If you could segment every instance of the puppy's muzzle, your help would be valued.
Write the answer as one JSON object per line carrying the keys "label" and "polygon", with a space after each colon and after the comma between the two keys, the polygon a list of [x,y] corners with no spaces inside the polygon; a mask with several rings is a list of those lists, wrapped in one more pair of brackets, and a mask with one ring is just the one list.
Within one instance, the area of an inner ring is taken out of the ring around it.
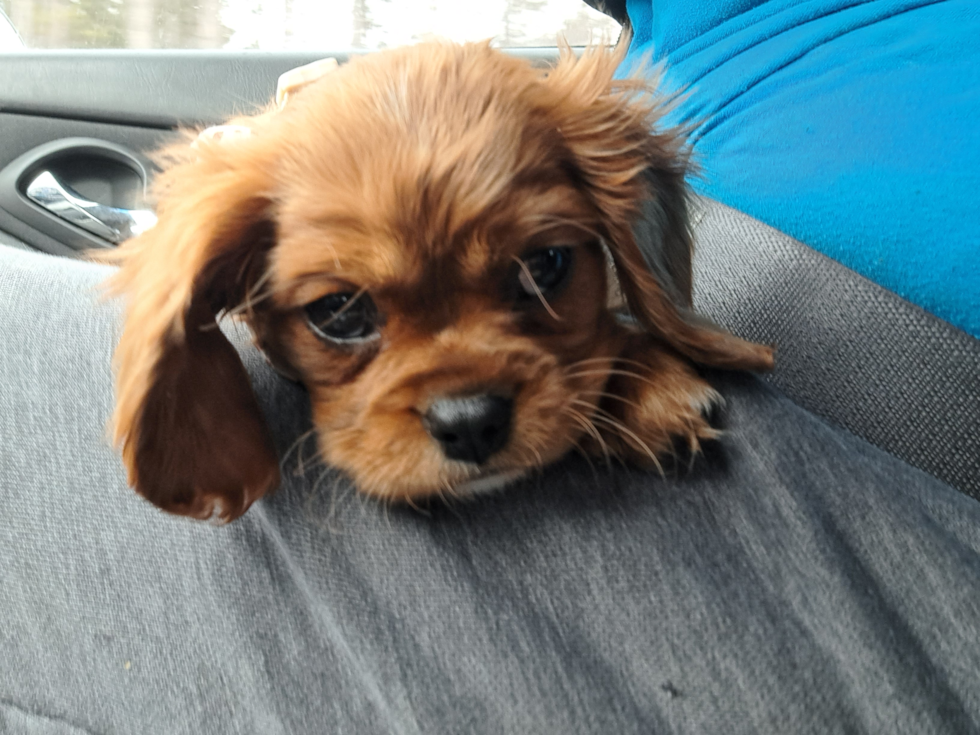
{"label": "puppy's muzzle", "polygon": [[513,403],[511,399],[486,394],[463,397],[439,399],[432,403],[422,418],[423,427],[440,446],[444,455],[449,459],[482,465],[506,444],[511,430]]}

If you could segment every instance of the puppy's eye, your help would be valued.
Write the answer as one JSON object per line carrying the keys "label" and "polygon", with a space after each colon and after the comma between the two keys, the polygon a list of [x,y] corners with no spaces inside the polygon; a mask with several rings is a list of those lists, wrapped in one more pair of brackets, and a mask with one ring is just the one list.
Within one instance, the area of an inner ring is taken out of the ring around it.
{"label": "puppy's eye", "polygon": [[572,261],[572,249],[568,247],[550,247],[534,250],[525,254],[521,259],[524,267],[520,268],[518,274],[521,296],[534,298],[540,292],[543,296],[553,291],[563,283],[569,273]]}
{"label": "puppy's eye", "polygon": [[307,322],[311,330],[320,338],[336,343],[352,343],[366,340],[377,334],[376,328],[377,312],[372,299],[365,293],[348,293],[329,294],[305,306]]}

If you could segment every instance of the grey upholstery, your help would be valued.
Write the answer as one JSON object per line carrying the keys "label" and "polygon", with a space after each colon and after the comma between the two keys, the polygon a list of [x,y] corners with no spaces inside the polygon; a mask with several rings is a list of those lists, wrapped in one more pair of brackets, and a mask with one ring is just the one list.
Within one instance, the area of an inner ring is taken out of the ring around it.
{"label": "grey upholstery", "polygon": [[250,347],[241,350],[284,461],[285,486],[230,526],[218,528],[165,515],[127,490],[121,463],[104,435],[112,400],[109,363],[118,317],[116,307],[96,304],[93,290],[107,268],[0,247],[0,691],[0,732],[14,735],[400,733],[963,733],[980,731],[980,503],[846,433],[834,429],[749,375],[712,375],[727,400],[727,434],[719,448],[693,470],[669,478],[571,459],[498,495],[418,512],[362,500],[345,481],[310,460],[310,444],[296,444],[309,423],[305,393],[275,375]]}
{"label": "grey upholstery", "polygon": [[768,380],[800,405],[980,499],[980,342],[795,240],[735,210],[703,198],[696,209],[695,308],[741,336],[777,345],[777,368]]}

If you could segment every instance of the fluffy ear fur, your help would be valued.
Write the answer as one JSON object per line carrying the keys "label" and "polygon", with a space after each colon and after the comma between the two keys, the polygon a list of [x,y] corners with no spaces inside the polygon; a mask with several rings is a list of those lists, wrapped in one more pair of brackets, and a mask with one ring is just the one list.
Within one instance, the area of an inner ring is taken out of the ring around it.
{"label": "fluffy ear fur", "polygon": [[234,348],[218,328],[214,316],[243,302],[264,268],[265,257],[274,236],[268,217],[268,201],[256,198],[256,192],[268,191],[264,164],[245,141],[203,143],[198,150],[188,149],[186,143],[173,154],[184,159],[170,166],[159,182],[158,225],[121,247],[113,257],[122,266],[109,283],[109,291],[127,298],[125,325],[114,358],[117,380],[114,439],[121,448],[130,483],[139,493],[166,511],[201,518],[217,515],[227,522],[243,514],[252,502],[279,485],[278,459],[245,370]]}
{"label": "fluffy ear fur", "polygon": [[[638,77],[620,80],[612,78],[627,52],[625,40],[613,54],[594,48],[578,59],[566,48],[560,61],[545,81],[552,94],[558,95],[552,108],[561,111],[560,132],[572,156],[570,166],[583,183],[604,221],[606,241],[620,286],[633,316],[647,331],[697,363],[723,368],[765,370],[773,367],[772,349],[740,339],[690,314],[692,237],[688,217],[688,154],[682,136],[676,131],[655,128],[663,107],[653,95],[650,81]],[[642,214],[656,250],[656,263],[646,261],[633,231]]]}

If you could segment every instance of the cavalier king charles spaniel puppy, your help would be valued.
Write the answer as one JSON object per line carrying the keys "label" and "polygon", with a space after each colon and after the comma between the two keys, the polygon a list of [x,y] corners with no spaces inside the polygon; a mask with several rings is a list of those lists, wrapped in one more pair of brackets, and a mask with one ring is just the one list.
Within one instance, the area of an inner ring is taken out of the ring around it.
{"label": "cavalier king charles spaniel puppy", "polygon": [[[652,467],[679,442],[693,450],[717,434],[706,417],[721,398],[695,368],[770,369],[772,350],[737,338],[690,314],[692,239],[688,221],[687,156],[682,135],[657,125],[663,107],[643,78],[614,79],[626,49],[591,49],[579,57],[565,48],[556,66],[545,71],[484,44],[425,43],[360,57],[291,91],[286,105],[231,122],[240,135],[204,136],[172,148],[156,185],[158,224],[113,253],[120,266],[109,287],[126,301],[126,317],[114,361],[117,379],[113,431],[135,490],[167,512],[232,521],[280,483],[280,463],[242,361],[215,321],[226,314],[243,319],[274,368],[308,389],[321,459],[342,470],[370,497],[409,502],[446,492],[462,496],[500,486],[560,458],[572,449]],[[666,267],[654,268],[635,235],[642,211],[653,254]]]}

